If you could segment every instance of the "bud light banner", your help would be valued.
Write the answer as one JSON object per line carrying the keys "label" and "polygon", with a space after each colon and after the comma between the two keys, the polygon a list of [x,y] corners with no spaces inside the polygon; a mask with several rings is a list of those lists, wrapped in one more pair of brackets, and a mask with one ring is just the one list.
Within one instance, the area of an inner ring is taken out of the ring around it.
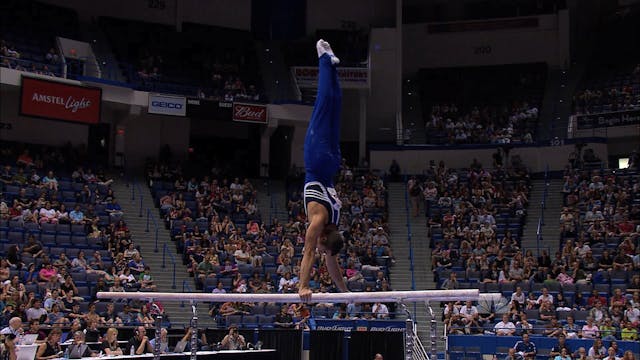
{"label": "bud light banner", "polygon": [[589,115],[580,115],[576,116],[577,122],[577,129],[580,130],[609,127],[616,126],[635,125],[640,123],[640,110],[631,110],[627,111],[621,111],[597,114]]}
{"label": "bud light banner", "polygon": [[59,82],[23,76],[21,86],[21,93],[20,114],[22,115],[90,124],[96,124],[100,121],[101,107],[101,101],[102,89],[75,85]]}
{"label": "bud light banner", "polygon": [[261,124],[268,124],[267,110],[267,106],[258,104],[238,103],[234,103],[233,106],[232,117],[233,121],[246,122],[256,123]]}
{"label": "bud light banner", "polygon": [[350,320],[318,319],[315,319],[316,325],[315,330],[330,331],[365,331],[388,332],[401,332],[405,330],[406,326],[405,321],[385,320],[366,320],[364,319]]}
{"label": "bud light banner", "polygon": [[148,100],[148,113],[153,114],[167,115],[174,116],[186,116],[186,98],[182,96],[178,96],[159,94],[151,94],[150,92]]}

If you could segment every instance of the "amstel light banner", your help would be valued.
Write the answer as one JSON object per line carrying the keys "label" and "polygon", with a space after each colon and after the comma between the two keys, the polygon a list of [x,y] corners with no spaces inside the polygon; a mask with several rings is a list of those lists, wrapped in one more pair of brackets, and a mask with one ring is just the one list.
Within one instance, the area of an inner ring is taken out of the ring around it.
{"label": "amstel light banner", "polygon": [[54,81],[22,76],[21,87],[21,93],[20,114],[22,115],[90,124],[96,124],[100,121],[102,89],[97,88],[74,85]]}

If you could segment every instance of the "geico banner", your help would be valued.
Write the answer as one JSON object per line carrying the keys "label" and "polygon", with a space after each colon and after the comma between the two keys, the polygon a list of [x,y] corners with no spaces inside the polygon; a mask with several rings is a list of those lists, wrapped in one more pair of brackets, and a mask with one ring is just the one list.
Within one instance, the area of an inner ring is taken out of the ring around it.
{"label": "geico banner", "polygon": [[268,124],[267,110],[267,106],[265,105],[244,103],[233,103],[232,114],[232,121],[247,122],[262,124]]}
{"label": "geico banner", "polygon": [[176,116],[186,116],[186,98],[182,96],[177,96],[158,94],[151,94],[150,92],[148,99],[148,113],[152,114],[156,114]]}
{"label": "geico banner", "polygon": [[74,85],[58,82],[22,76],[21,87],[21,93],[20,114],[28,116],[40,117],[44,118],[91,124],[96,124],[100,121],[102,89],[98,88],[94,88]]}
{"label": "geico banner", "polygon": [[367,320],[363,319],[349,320],[319,319],[315,319],[316,326],[316,330],[327,331],[367,331],[390,332],[401,332],[405,330],[406,326],[405,321],[383,320]]}
{"label": "geico banner", "polygon": [[577,124],[577,129],[580,130],[599,128],[640,124],[640,110],[630,110],[628,111],[620,111],[589,115],[580,115],[576,116]]}
{"label": "geico banner", "polygon": [[[369,87],[369,70],[366,68],[350,68],[344,67],[337,69],[340,82],[340,85],[344,88],[365,89]],[[303,66],[299,67],[292,67],[292,72],[298,86],[302,88],[317,87],[318,67],[312,67]]]}

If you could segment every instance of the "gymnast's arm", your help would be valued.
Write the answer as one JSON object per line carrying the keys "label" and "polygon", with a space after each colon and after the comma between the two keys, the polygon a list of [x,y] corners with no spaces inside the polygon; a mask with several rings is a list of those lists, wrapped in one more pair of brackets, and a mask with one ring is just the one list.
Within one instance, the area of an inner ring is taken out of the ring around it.
{"label": "gymnast's arm", "polygon": [[343,277],[340,267],[338,259],[339,254],[331,255],[327,252],[325,255],[326,266],[329,273],[334,282],[341,292],[349,292]]}
{"label": "gymnast's arm", "polygon": [[313,264],[315,261],[315,253],[319,238],[322,234],[328,215],[327,210],[320,204],[316,202],[310,202],[308,205],[308,211],[310,224],[306,231],[305,242],[299,276],[299,294],[303,300],[308,301],[311,297],[311,289],[309,289],[309,284],[311,271]]}

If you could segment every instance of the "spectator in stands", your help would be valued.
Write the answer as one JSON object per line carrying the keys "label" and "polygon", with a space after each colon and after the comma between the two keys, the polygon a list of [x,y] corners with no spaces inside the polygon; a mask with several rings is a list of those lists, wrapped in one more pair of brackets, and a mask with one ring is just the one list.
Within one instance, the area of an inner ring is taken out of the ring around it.
{"label": "spectator in stands", "polygon": [[479,329],[478,319],[479,315],[477,308],[473,305],[471,301],[466,301],[466,303],[459,311],[460,316],[463,323],[465,327],[465,333],[469,334],[470,333]]}
{"label": "spectator in stands", "polygon": [[558,343],[552,347],[552,348],[549,354],[552,357],[561,356],[562,358],[560,359],[564,360],[564,357],[569,356],[570,359],[572,353],[569,347],[566,343],[566,338],[564,334],[560,334],[558,337]]}
{"label": "spectator in stands", "polygon": [[585,326],[584,324],[582,328],[580,334],[582,338],[587,339],[593,339],[599,336],[599,330],[598,326],[594,323],[594,319],[592,317],[588,317]]}
{"label": "spectator in stands", "polygon": [[638,331],[630,321],[625,321],[624,324],[623,328],[621,330],[621,339],[624,341],[637,341],[638,339]]}
{"label": "spectator in stands", "polygon": [[61,356],[63,352],[59,342],[60,342],[61,333],[60,329],[56,329],[52,329],[47,338],[46,342],[40,345],[37,351],[36,358],[38,360],[47,360],[57,358]]}
{"label": "spectator in stands", "polygon": [[134,354],[128,354],[131,355],[141,355],[147,353],[152,353],[153,349],[146,334],[146,330],[144,326],[136,326],[133,337],[129,339],[126,348],[127,350],[132,349],[134,350]]}
{"label": "spectator in stands", "polygon": [[373,316],[377,319],[388,319],[389,317],[389,312],[388,308],[385,303],[377,302],[372,306],[372,312]]}
{"label": "spectator in stands", "polygon": [[529,340],[529,334],[522,334],[522,340],[515,343],[514,348],[517,354],[519,354],[523,358],[527,360],[534,360],[536,356],[537,352],[536,347],[534,343]]}
{"label": "spectator in stands", "polygon": [[118,203],[115,198],[110,202],[110,203],[106,205],[105,211],[109,214],[110,217],[119,217],[123,215],[124,213],[121,207]]}
{"label": "spectator in stands", "polygon": [[505,314],[502,315],[502,320],[495,325],[494,328],[496,335],[501,336],[512,336],[515,334],[516,330],[515,326],[509,319],[509,315],[505,313]]}
{"label": "spectator in stands", "polygon": [[592,358],[593,359],[603,359],[607,354],[607,350],[604,346],[601,339],[599,338],[595,338],[592,347],[589,348],[588,352],[588,356]]}
{"label": "spectator in stands", "polygon": [[29,234],[27,241],[23,248],[23,253],[29,255],[34,258],[39,258],[44,256],[44,248],[41,242],[35,238],[34,234]]}
{"label": "spectator in stands", "polygon": [[108,356],[122,356],[124,351],[119,347],[117,338],[118,334],[118,330],[112,327],[107,329],[104,340],[101,345],[101,350]]}
{"label": "spectator in stands", "polygon": [[11,334],[17,337],[21,336],[24,332],[24,330],[22,327],[22,319],[19,317],[14,317],[9,320],[8,325],[9,326],[7,326],[1,330],[0,329],[0,334],[4,335]]}
{"label": "spectator in stands", "polygon": [[246,342],[244,337],[239,334],[237,326],[233,325],[229,329],[229,333],[224,337],[221,343],[221,347],[226,350],[238,350],[242,349],[246,346]]}

